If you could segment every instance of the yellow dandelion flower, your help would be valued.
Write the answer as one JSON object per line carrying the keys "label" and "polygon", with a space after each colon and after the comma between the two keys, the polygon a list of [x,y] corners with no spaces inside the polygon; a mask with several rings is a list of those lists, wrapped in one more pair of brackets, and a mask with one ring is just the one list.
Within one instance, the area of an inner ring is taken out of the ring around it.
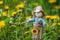
{"label": "yellow dandelion flower", "polygon": [[3,11],[2,16],[7,16],[7,14],[8,13],[4,12]]}
{"label": "yellow dandelion flower", "polygon": [[57,16],[54,16],[54,20],[57,19]]}
{"label": "yellow dandelion flower", "polygon": [[34,35],[38,34],[38,29],[37,28],[33,28],[32,30],[32,34],[34,34]]}
{"label": "yellow dandelion flower", "polygon": [[6,4],[5,9],[9,9],[9,6],[7,5]]}
{"label": "yellow dandelion flower", "polygon": [[54,3],[58,0],[49,0],[49,3]]}
{"label": "yellow dandelion flower", "polygon": [[57,16],[51,16],[50,19],[54,19],[53,20],[57,19]]}
{"label": "yellow dandelion flower", "polygon": [[46,19],[50,19],[50,16],[45,16]]}
{"label": "yellow dandelion flower", "polygon": [[14,12],[13,11],[12,16],[15,16],[16,14],[16,12]]}
{"label": "yellow dandelion flower", "polygon": [[0,1],[0,4],[3,4],[3,1]]}
{"label": "yellow dandelion flower", "polygon": [[20,8],[24,8],[25,4],[23,3],[20,4],[15,7]]}
{"label": "yellow dandelion flower", "polygon": [[4,28],[5,26],[5,22],[4,21],[0,21],[0,28]]}
{"label": "yellow dandelion flower", "polygon": [[57,19],[57,16],[53,16],[54,19]]}
{"label": "yellow dandelion flower", "polygon": [[27,16],[26,18],[27,20],[31,18],[31,16]]}
{"label": "yellow dandelion flower", "polygon": [[53,19],[53,16],[51,16],[50,19]]}
{"label": "yellow dandelion flower", "polygon": [[22,12],[22,9],[18,10],[16,11],[18,12]]}

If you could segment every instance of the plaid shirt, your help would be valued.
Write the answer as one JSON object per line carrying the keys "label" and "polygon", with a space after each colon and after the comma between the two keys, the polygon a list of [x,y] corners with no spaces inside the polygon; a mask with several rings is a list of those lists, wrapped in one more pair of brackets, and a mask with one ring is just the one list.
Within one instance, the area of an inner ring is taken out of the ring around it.
{"label": "plaid shirt", "polygon": [[44,19],[42,18],[36,19],[38,18],[32,18],[28,20],[27,19],[27,23],[33,22],[38,23],[38,22],[42,22],[43,25],[47,24],[46,23]]}

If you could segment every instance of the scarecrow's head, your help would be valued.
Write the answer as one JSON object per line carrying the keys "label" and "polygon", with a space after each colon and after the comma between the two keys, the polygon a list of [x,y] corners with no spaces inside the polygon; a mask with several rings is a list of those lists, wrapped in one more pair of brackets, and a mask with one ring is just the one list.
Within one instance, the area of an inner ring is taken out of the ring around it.
{"label": "scarecrow's head", "polygon": [[36,17],[40,17],[38,18],[43,17],[45,16],[45,14],[41,6],[38,6],[34,8],[33,15]]}

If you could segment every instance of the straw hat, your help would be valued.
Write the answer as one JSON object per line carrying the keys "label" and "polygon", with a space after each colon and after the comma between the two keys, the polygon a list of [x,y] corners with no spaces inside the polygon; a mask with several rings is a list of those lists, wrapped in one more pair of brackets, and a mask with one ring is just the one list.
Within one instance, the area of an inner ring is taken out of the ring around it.
{"label": "straw hat", "polygon": [[36,6],[38,7],[35,7],[33,12],[32,12],[34,15],[34,12],[42,12],[43,16],[45,16],[45,14],[41,6]]}

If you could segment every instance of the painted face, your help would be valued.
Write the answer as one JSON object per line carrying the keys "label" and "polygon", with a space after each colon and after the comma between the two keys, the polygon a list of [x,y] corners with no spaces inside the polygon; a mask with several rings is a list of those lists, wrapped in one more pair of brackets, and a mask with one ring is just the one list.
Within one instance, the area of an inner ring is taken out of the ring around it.
{"label": "painted face", "polygon": [[42,17],[43,14],[40,12],[35,12],[35,16],[38,17]]}

